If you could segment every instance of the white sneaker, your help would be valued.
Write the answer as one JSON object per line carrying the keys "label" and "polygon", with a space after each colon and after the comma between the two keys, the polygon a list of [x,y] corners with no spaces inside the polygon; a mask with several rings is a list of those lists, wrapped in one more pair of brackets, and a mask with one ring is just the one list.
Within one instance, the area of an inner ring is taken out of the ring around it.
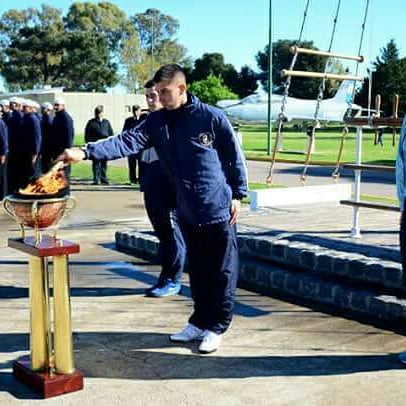
{"label": "white sneaker", "polygon": [[183,330],[179,332],[169,336],[170,340],[174,342],[188,342],[196,340],[202,340],[204,336],[204,330],[197,327],[192,324],[188,324]]}
{"label": "white sneaker", "polygon": [[213,332],[208,330],[206,330],[203,340],[199,347],[199,352],[207,354],[215,351],[219,349],[222,339],[222,335]]}

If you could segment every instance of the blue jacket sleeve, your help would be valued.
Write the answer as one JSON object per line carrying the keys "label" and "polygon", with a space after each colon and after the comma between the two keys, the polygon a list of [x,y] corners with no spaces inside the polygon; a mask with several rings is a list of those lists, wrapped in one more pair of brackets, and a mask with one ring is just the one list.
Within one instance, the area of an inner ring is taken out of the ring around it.
{"label": "blue jacket sleeve", "polygon": [[232,190],[232,199],[241,199],[248,195],[248,185],[247,172],[244,155],[240,146],[237,138],[227,118],[223,115],[219,115],[214,124],[215,128],[216,138],[214,146],[218,151],[219,158],[228,183]]}
{"label": "blue jacket sleeve", "polygon": [[144,149],[149,146],[149,136],[146,130],[145,122],[143,122],[138,126],[113,137],[112,137],[95,142],[86,144],[86,149],[89,159],[96,159],[98,160],[103,159],[112,160],[128,156],[133,154],[137,154],[140,150]]}

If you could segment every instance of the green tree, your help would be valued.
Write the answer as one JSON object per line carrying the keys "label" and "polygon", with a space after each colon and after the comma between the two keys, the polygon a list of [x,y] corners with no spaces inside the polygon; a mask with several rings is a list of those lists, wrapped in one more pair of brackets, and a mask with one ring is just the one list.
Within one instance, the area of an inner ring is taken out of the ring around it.
{"label": "green tree", "polygon": [[61,76],[60,69],[60,64],[65,55],[64,46],[65,42],[62,18],[58,9],[43,5],[39,10],[31,8],[24,10],[10,10],[2,15],[0,26],[0,68],[8,89],[17,91],[47,84],[53,84]]}
{"label": "green tree", "polygon": [[[272,44],[273,56],[272,78],[273,84],[273,92],[282,94],[284,89],[284,85],[286,78],[282,78],[280,73],[282,69],[289,69],[293,56],[290,51],[291,46],[296,45],[304,48],[317,49],[312,41],[305,41],[301,42],[283,39]],[[292,77],[289,93],[290,96],[307,99],[313,99],[317,97],[321,79],[313,79]],[[297,70],[319,72],[324,72],[326,58],[320,56],[300,54],[293,69]],[[260,77],[265,89],[268,89],[269,53],[269,46],[266,46],[264,51],[259,51],[256,56],[256,60],[260,71]],[[338,81],[327,81],[324,93],[324,98],[333,96],[339,85]],[[332,61],[330,71],[342,74],[345,70],[339,61]]]}
{"label": "green tree", "polygon": [[[87,7],[80,8],[82,3],[74,3],[64,22],[60,10],[44,5],[39,9],[29,8],[21,11],[10,10],[2,15],[0,26],[0,67],[7,86],[10,90],[20,90],[47,85],[56,86],[63,86],[71,90],[95,90],[104,91],[118,82],[117,63],[113,62],[119,48],[118,35],[114,35],[111,21],[113,17],[104,20],[100,18],[100,24],[95,24],[96,18],[90,11],[96,11]],[[107,3],[100,3],[95,10],[102,9]],[[118,28],[113,25],[118,33],[122,28]],[[73,9],[82,11],[81,13],[73,12]],[[104,24],[110,27],[103,29]]]}
{"label": "green tree", "polygon": [[394,39],[391,39],[386,46],[380,49],[381,55],[377,57],[375,62],[373,64],[376,70],[383,66],[391,62],[397,62],[399,59],[399,51],[395,42]]}
{"label": "green tree", "polygon": [[134,88],[134,86],[142,87],[145,82],[152,77],[155,70],[161,65],[171,63],[178,63],[182,65],[190,65],[190,59],[188,58],[186,48],[182,45],[174,38],[179,28],[179,22],[174,18],[168,15],[161,13],[159,10],[150,8],[143,13],[136,14],[130,19],[134,28],[138,33],[139,46],[139,50],[125,51],[123,61],[126,71],[124,82],[127,87]]}
{"label": "green tree", "polygon": [[247,66],[242,67],[241,71],[239,73],[232,64],[225,64],[224,57],[221,53],[204,53],[202,57],[195,60],[193,69],[190,74],[190,78],[191,82],[195,81],[199,81],[207,78],[211,75],[221,78],[227,87],[241,98],[255,91],[256,87],[256,74]]}
{"label": "green tree", "polygon": [[[399,94],[400,100],[400,105],[399,110],[402,115],[406,110],[406,58],[399,59],[399,51],[396,44],[392,38],[386,46],[380,49],[380,54],[373,64],[376,69],[372,74],[372,86],[371,91],[373,107],[374,110],[374,100],[376,95],[381,95],[381,109],[383,115],[388,116],[392,115],[393,98],[395,94]],[[356,98],[356,103],[366,106],[368,105],[369,83],[369,76],[364,82],[362,87]]]}
{"label": "green tree", "polygon": [[202,80],[193,82],[189,87],[189,91],[196,96],[202,101],[209,104],[214,105],[220,100],[227,99],[238,99],[237,95],[233,93],[225,86],[220,78],[210,74],[207,78]]}
{"label": "green tree", "polygon": [[85,2],[72,4],[65,18],[64,18],[66,29],[71,32],[91,32],[103,38],[107,41],[109,56],[111,60],[120,60],[123,47],[125,43],[129,38],[133,38],[138,36],[137,32],[129,19],[127,19],[126,14],[117,6],[109,2],[103,2],[96,3]]}

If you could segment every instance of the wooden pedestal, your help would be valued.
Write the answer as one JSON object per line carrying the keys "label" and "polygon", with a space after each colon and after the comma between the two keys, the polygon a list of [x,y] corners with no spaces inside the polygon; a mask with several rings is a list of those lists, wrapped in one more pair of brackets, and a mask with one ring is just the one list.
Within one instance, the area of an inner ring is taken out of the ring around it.
{"label": "wooden pedestal", "polygon": [[13,374],[19,381],[28,386],[44,398],[48,398],[63,394],[81,390],[83,389],[83,375],[77,368],[73,374],[50,374],[46,372],[38,372],[30,370],[30,360],[29,356],[21,358],[13,363]]}

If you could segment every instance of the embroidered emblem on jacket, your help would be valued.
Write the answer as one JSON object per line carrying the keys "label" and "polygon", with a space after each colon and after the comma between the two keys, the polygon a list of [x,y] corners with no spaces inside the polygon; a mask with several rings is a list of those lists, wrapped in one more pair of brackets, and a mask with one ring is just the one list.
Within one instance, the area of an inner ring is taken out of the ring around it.
{"label": "embroidered emblem on jacket", "polygon": [[199,140],[201,145],[206,146],[208,146],[212,144],[213,140],[213,136],[212,134],[208,132],[203,132],[205,133],[200,133],[198,136]]}

